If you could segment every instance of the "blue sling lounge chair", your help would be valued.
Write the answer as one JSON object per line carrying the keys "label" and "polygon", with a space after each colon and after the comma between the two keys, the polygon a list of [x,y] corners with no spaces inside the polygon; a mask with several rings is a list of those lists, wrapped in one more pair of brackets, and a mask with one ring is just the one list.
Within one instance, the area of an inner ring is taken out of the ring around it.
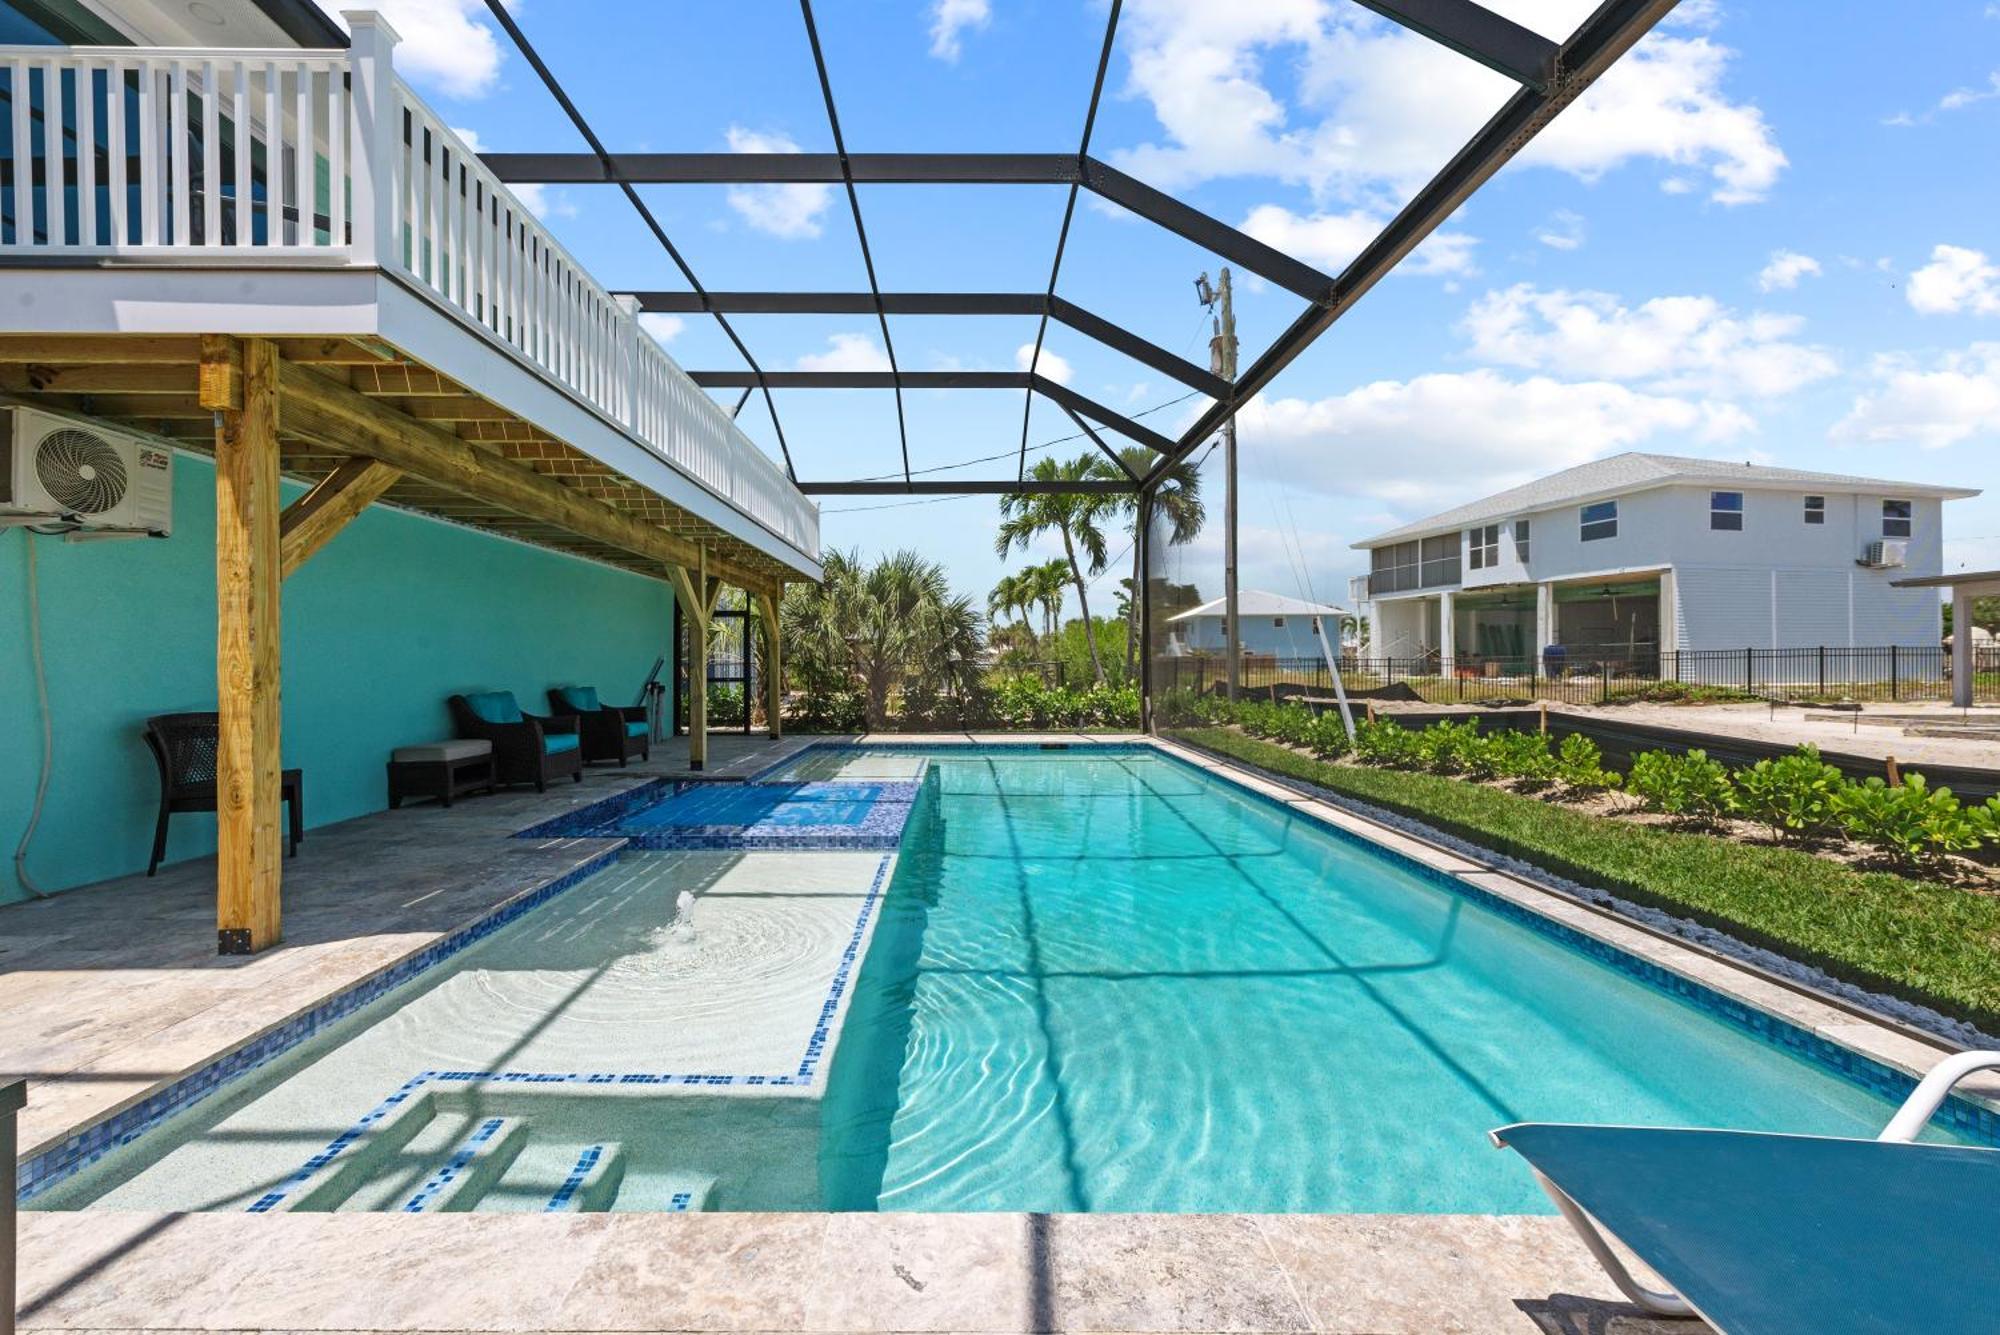
{"label": "blue sling lounge chair", "polygon": [[[1729,1335],[1844,1335],[1848,1332],[1989,1332],[2000,1328],[1995,1239],[2000,1237],[2000,1150],[1914,1142],[1956,1083],[1978,1070],[2000,1068],[2000,1052],[1957,1054],[1934,1067],[1874,1141],[1730,1131],[1519,1123],[1490,1133],[1495,1144],[1517,1152],[1626,1297],[1656,1315],[1699,1316]],[[1606,1239],[1613,1236],[1674,1289],[1660,1293],[1638,1283]]]}

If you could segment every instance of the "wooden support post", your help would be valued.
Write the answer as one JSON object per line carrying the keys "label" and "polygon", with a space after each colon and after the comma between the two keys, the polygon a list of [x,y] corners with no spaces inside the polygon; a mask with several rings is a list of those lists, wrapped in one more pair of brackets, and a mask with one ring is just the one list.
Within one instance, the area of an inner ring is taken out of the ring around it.
{"label": "wooden support post", "polygon": [[[217,497],[216,566],[218,627],[217,656],[219,739],[217,762],[217,919],[219,951],[224,954],[249,954],[276,944],[281,937],[280,736],[280,515],[278,417],[278,357],[271,342],[256,339],[226,350],[240,357],[240,387],[223,347],[212,367],[206,339],[201,387],[205,398],[213,385],[217,415],[215,452]],[[226,406],[240,392],[238,406]]]}
{"label": "wooden support post", "polygon": [[1886,782],[1890,787],[1899,787],[1903,784],[1899,765],[1894,755],[1886,755],[1885,760]]}
{"label": "wooden support post", "polygon": [[708,633],[713,605],[705,548],[700,553],[694,571],[678,565],[669,568],[687,635],[689,660],[687,664],[688,703],[689,770],[701,771],[707,760],[707,655]]}
{"label": "wooden support post", "polygon": [[402,477],[401,470],[369,458],[349,458],[284,510],[280,518],[281,578],[288,578],[307,560]]}
{"label": "wooden support post", "polygon": [[768,736],[774,740],[782,737],[782,705],[783,701],[781,635],[779,615],[783,586],[780,582],[773,589],[753,595],[765,636],[765,672],[764,681]]}

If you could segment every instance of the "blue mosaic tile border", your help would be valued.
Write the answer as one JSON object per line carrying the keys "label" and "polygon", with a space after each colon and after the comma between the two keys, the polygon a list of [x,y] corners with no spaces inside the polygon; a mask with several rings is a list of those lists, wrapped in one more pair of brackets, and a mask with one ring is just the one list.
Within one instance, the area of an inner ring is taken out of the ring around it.
{"label": "blue mosaic tile border", "polygon": [[690,1192],[677,1192],[672,1195],[668,1208],[669,1212],[686,1212],[690,1209],[694,1194]]}
{"label": "blue mosaic tile border", "polygon": [[26,1201],[148,1132],[162,1122],[309,1039],[317,1033],[568,890],[615,861],[622,849],[609,848],[543,885],[519,895],[458,930],[284,1022],[229,1053],[18,1165],[16,1200]]}
{"label": "blue mosaic tile border", "polygon": [[441,1168],[427,1180],[415,1195],[401,1207],[404,1213],[417,1213],[426,1211],[441,1192],[469,1166],[482,1146],[491,1141],[505,1123],[505,1119],[496,1117],[484,1121],[451,1156]]}
{"label": "blue mosaic tile border", "polygon": [[[1791,1054],[1894,1103],[1901,1103],[1918,1083],[1914,1077],[1779,1017],[1708,987],[1443,870],[1414,859],[1283,800],[1194,765],[1173,753],[1147,746],[1146,751],[1197,775],[1225,784],[1246,799],[1305,822],[1343,842],[1391,860],[1433,884],[1588,957],[1763,1042]],[[2000,1113],[1954,1094],[1947,1099],[1932,1122],[1987,1146],[2000,1147]],[[1294,784],[1275,774],[1264,777],[1309,798],[1322,796],[1307,785]],[[1231,764],[1241,763],[1220,754],[1216,758]]]}
{"label": "blue mosaic tile border", "polygon": [[650,806],[694,785],[685,781],[661,778],[638,784],[633,788],[564,813],[516,832],[512,837],[522,839],[575,838],[595,836],[607,825],[635,810]]}
{"label": "blue mosaic tile border", "polygon": [[814,1083],[831,1034],[832,1022],[847,991],[852,973],[862,955],[862,944],[882,896],[892,859],[885,855],[878,864],[798,1066],[793,1071],[777,1074],[648,1073],[614,1072],[555,1073],[510,1071],[425,1071],[412,1078],[308,1160],[286,1180],[247,1207],[249,1213],[267,1213],[315,1180],[368,1132],[429,1084],[475,1083],[505,1085],[733,1087],[804,1087]]}
{"label": "blue mosaic tile border", "polygon": [[580,1188],[591,1170],[595,1168],[602,1156],[605,1147],[600,1144],[586,1147],[581,1153],[576,1163],[563,1183],[544,1208],[544,1212],[558,1212],[564,1209]]}

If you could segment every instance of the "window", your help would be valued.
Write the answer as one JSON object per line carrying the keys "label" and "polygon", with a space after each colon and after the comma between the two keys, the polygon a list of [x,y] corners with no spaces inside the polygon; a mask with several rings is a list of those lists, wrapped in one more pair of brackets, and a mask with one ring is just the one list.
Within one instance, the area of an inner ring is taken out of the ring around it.
{"label": "window", "polygon": [[1912,501],[1885,499],[1882,503],[1882,536],[1886,538],[1906,538],[1912,535]]}
{"label": "window", "polygon": [[1524,567],[1529,563],[1530,547],[1530,521],[1526,519],[1517,519],[1513,525],[1513,537],[1516,562]]}
{"label": "window", "polygon": [[1272,628],[1284,628],[1286,624],[1285,617],[1281,616],[1272,616]]}
{"label": "window", "polygon": [[1371,594],[1393,593],[1417,588],[1419,575],[1419,545],[1415,540],[1373,549],[1371,556],[1371,573],[1368,587]]}
{"label": "window", "polygon": [[1616,537],[1618,532],[1618,517],[1617,502],[1613,500],[1583,505],[1580,511],[1581,526],[1579,539],[1585,542]]}
{"label": "window", "polygon": [[1470,567],[1474,570],[1496,568],[1499,563],[1499,525],[1491,524],[1469,530],[1467,534]]}
{"label": "window", "polygon": [[1808,496],[1804,498],[1803,520],[1807,525],[1823,525],[1825,521],[1825,496]]}
{"label": "window", "polygon": [[1712,530],[1725,531],[1741,531],[1743,527],[1744,498],[1742,492],[1724,491],[1711,491],[1710,526]]}
{"label": "window", "polygon": [[1447,535],[1423,539],[1421,545],[1421,587],[1457,584],[1461,580],[1459,534],[1455,532]]}

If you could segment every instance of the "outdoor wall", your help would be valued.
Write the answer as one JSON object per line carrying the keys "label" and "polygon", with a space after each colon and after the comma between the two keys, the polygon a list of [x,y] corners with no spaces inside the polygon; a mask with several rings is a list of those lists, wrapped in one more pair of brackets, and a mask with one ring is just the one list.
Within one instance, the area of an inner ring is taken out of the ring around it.
{"label": "outdoor wall", "polygon": [[[524,708],[545,713],[547,686],[594,683],[609,702],[631,703],[655,657],[671,652],[672,595],[664,583],[377,506],[357,519],[283,585],[283,764],[302,768],[309,828],[383,808],[386,753],[395,745],[450,736],[445,696],[470,689],[513,689]],[[29,874],[43,889],[64,889],[144,869],[157,807],[159,781],[140,732],[148,714],[215,708],[214,473],[206,459],[177,456],[173,537],[74,545],[35,536],[45,654],[55,733],[53,779],[27,862]],[[29,816],[39,770],[41,735],[29,646],[24,532],[0,534],[0,735],[0,903],[27,897],[14,875],[13,854]],[[213,816],[176,815],[168,859],[177,860],[213,851]]]}

